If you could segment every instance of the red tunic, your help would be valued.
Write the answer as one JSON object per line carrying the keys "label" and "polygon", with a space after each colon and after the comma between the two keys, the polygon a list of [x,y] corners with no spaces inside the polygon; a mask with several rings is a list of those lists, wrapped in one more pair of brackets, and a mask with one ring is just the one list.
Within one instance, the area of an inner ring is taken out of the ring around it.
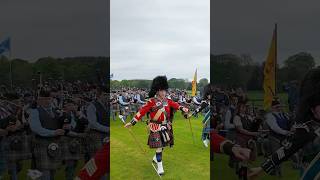
{"label": "red tunic", "polygon": [[152,98],[147,101],[147,102],[138,112],[134,117],[133,119],[137,122],[141,120],[141,118],[149,112],[149,117],[151,121],[149,124],[150,130],[154,132],[159,131],[160,125],[161,124],[168,121],[170,119],[170,115],[171,109],[172,108],[176,110],[180,109],[181,106],[177,103],[170,99],[165,98],[165,99],[161,101],[161,100],[156,98]]}
{"label": "red tunic", "polygon": [[227,140],[223,137],[216,133],[218,132],[214,131],[211,131],[210,134],[211,139],[210,137],[211,151],[212,151],[216,153],[224,153],[223,150],[224,152],[224,148],[223,146],[227,143],[231,143],[231,141]]}
{"label": "red tunic", "polygon": [[[135,122],[136,121],[140,121],[143,116],[147,113],[150,112],[150,118],[152,121],[156,121],[159,123],[169,119],[170,117],[170,108],[177,110],[181,107],[179,104],[170,99],[165,98],[162,102],[161,100],[154,98],[152,98],[147,101],[147,102],[138,112],[134,117]],[[163,107],[161,108],[158,107]]]}

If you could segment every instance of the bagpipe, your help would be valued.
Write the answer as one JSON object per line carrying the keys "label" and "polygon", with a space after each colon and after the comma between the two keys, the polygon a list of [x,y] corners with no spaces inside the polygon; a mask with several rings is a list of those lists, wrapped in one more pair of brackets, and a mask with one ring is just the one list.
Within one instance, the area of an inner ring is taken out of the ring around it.
{"label": "bagpipe", "polygon": [[307,168],[302,176],[301,180],[316,180],[320,179],[320,153],[317,154],[317,155],[312,161]]}

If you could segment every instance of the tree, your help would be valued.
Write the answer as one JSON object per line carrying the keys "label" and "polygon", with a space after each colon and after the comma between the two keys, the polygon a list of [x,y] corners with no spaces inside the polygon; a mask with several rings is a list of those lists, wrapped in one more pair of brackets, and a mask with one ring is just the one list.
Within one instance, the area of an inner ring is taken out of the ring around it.
{"label": "tree", "polygon": [[[32,83],[31,79],[38,79],[37,72],[42,72],[43,81],[47,81],[49,78],[56,79],[56,80],[62,78],[67,81],[72,81],[76,80],[92,82],[98,82],[98,74],[103,77],[104,82],[106,80],[109,66],[109,57],[72,57],[62,58],[45,57],[39,59],[33,63],[29,61],[21,59],[15,59],[11,60],[12,64],[13,78],[13,82],[15,86],[21,86],[31,87]],[[0,57],[0,84],[10,85],[10,61],[5,57]]]}
{"label": "tree", "polygon": [[[250,63],[251,61],[248,55],[241,57],[231,54],[224,54],[220,55],[211,55],[210,61],[210,65],[211,81],[212,83],[220,85],[229,86],[246,87],[247,83],[251,76],[252,69],[252,65]],[[243,58],[246,58],[246,63],[242,62]]]}
{"label": "tree", "polygon": [[301,52],[299,53],[289,57],[284,61],[284,65],[283,70],[286,71],[286,77],[284,77],[286,81],[299,80],[301,80],[307,72],[311,69],[315,67],[315,61],[311,54],[305,52]]}
{"label": "tree", "polygon": [[209,83],[208,79],[204,78],[203,78],[199,80],[198,86],[198,90],[202,89],[204,87]]}
{"label": "tree", "polygon": [[169,80],[168,79],[168,83],[170,88],[181,89],[186,89],[187,87],[186,81],[183,79],[179,79],[173,78]]}

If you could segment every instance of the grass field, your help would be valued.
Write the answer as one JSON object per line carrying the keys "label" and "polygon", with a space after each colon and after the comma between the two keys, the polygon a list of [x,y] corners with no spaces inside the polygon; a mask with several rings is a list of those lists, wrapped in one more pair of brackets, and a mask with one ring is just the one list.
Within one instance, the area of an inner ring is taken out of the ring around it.
{"label": "grass field", "polygon": [[[31,161],[24,161],[23,165],[23,169],[22,170],[19,174],[18,179],[21,180],[25,180],[27,179],[26,175],[27,177],[27,170],[30,169],[31,165]],[[61,166],[57,172],[56,171],[55,179],[59,180],[63,180],[65,179],[65,175],[64,170],[65,166]],[[79,162],[76,170],[76,175],[84,165],[84,164],[83,160],[82,162]],[[3,180],[9,180],[9,176],[6,174],[3,178]]]}
{"label": "grass field", "polygon": [[[260,107],[262,108],[263,104],[263,100],[264,96],[263,91],[252,91],[248,92],[248,97],[251,103],[254,103],[255,106]],[[285,93],[279,93],[277,96],[279,97],[282,104],[287,106],[287,94]]]}
{"label": "grass field", "polygon": [[[219,154],[215,154],[213,165],[213,178],[215,179],[232,180],[236,180],[237,176],[235,175],[234,171],[235,170],[228,167],[228,156]],[[283,177],[282,178],[266,175],[261,176],[257,179],[262,180],[272,180],[276,179],[287,180],[295,180],[299,179],[299,171],[295,170],[292,169],[291,162],[285,162],[282,166]],[[260,100],[254,102],[255,106],[263,108],[262,107],[263,103],[262,98],[263,100],[263,92],[258,91],[254,91],[248,93],[249,100]],[[284,93],[282,93],[278,95],[284,105],[287,105],[287,95]],[[257,167],[263,162],[263,158],[259,157],[257,161],[256,161],[252,164],[250,164],[250,167]]]}
{"label": "grass field", "polygon": [[[165,148],[163,155],[163,160],[165,171],[163,179],[182,180],[203,180],[210,179],[210,160],[209,149],[204,147],[200,139],[202,127],[201,123],[202,117],[191,119],[193,131],[195,136],[195,145],[193,143],[188,122],[182,117],[180,113],[176,113],[173,126],[175,137],[175,144],[173,148]],[[139,122],[132,129],[132,131],[139,142],[147,153],[143,154],[131,135],[130,136],[129,130],[124,128],[122,122],[118,119],[115,121],[111,121],[111,179],[132,179],[145,180],[159,179],[159,178],[151,165],[151,160],[154,154],[154,150],[150,150],[146,144],[148,135],[145,123]],[[228,156],[221,154],[215,154],[215,158],[213,164],[213,170],[212,174],[214,179],[233,180],[237,179],[233,169],[228,167]],[[267,175],[263,175],[257,179],[261,180],[271,180],[275,179],[290,180],[299,179],[299,171],[292,169],[291,162],[285,162],[282,166],[283,177],[279,178]],[[248,95],[250,100],[255,100],[254,105],[261,108],[263,104],[263,93],[258,91],[253,92],[249,92]],[[278,95],[285,106],[287,103],[287,95],[283,93]],[[264,158],[259,157],[250,167],[256,167],[260,165]]]}
{"label": "grass field", "polygon": [[[213,179],[218,180],[237,180],[234,169],[229,168],[228,165],[228,156],[219,154],[215,154],[214,158],[213,167]],[[291,164],[291,162],[285,162],[282,166],[282,178],[271,176],[264,174],[259,177],[258,176],[258,180],[298,180],[299,178],[299,171],[297,170],[293,170]],[[263,160],[263,158],[259,157],[257,161],[256,161],[252,164],[249,165],[249,167],[258,167],[261,163]]]}
{"label": "grass field", "polygon": [[[201,140],[202,122],[201,124],[202,117],[196,118],[191,118],[191,122],[195,138],[195,145],[193,142],[188,121],[184,119],[180,113],[176,113],[175,116],[173,126],[175,141],[173,148],[165,148],[163,155],[163,162],[165,173],[162,179],[183,180],[187,179],[204,180],[210,179],[210,169],[209,148],[205,148]],[[146,127],[146,124],[142,122],[137,123],[132,129],[132,131],[139,142],[147,153],[143,154],[131,135],[127,129],[123,127],[123,125],[118,118],[116,121],[111,121],[111,180],[130,179],[146,180],[159,179],[158,176],[151,165],[151,160],[155,153],[155,150],[151,149],[146,145],[148,136]]]}

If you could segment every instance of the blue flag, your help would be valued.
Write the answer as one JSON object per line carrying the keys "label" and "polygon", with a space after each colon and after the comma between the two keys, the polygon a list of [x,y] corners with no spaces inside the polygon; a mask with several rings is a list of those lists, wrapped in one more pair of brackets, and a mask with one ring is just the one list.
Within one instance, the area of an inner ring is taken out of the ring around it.
{"label": "blue flag", "polygon": [[11,48],[10,38],[5,39],[3,42],[0,43],[0,55],[7,52],[10,52]]}

